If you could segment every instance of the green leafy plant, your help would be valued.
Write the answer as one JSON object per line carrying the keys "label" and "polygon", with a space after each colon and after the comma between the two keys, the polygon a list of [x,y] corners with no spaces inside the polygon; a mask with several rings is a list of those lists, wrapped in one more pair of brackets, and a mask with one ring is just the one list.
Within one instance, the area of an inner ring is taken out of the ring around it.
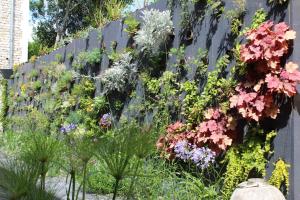
{"label": "green leafy plant", "polygon": [[238,36],[239,34],[240,29],[243,24],[243,17],[246,11],[246,1],[244,0],[234,0],[233,2],[235,6],[234,5],[235,9],[230,10],[226,11],[225,16],[226,14],[226,18],[227,17],[231,24],[231,31],[234,35]]}
{"label": "green leafy plant", "polygon": [[105,2],[105,6],[107,13],[109,19],[112,20],[116,20],[120,18],[121,17],[122,9],[124,8],[125,4],[122,2],[124,1],[113,0]]}
{"label": "green leafy plant", "polygon": [[55,59],[58,63],[62,63],[63,61],[63,56],[61,54],[57,54],[55,55]]}
{"label": "green leafy plant", "polygon": [[[268,147],[271,142],[270,138],[275,136],[275,132],[271,132],[265,135],[263,130],[255,128],[251,128],[247,134],[247,138],[245,142],[235,147],[232,147],[227,153],[224,161],[228,163],[226,169],[224,176],[224,184],[222,188],[222,194],[225,199],[229,199],[233,191],[238,184],[245,181],[249,178],[254,178],[263,177],[267,174],[265,168],[268,161],[267,159],[271,153]],[[268,138],[270,139],[264,141],[264,137]]]}
{"label": "green leafy plant", "polygon": [[32,89],[37,92],[39,92],[42,86],[42,84],[40,80],[39,80],[32,82]]}
{"label": "green leafy plant", "polygon": [[33,80],[33,79],[38,77],[38,71],[35,69],[34,69],[30,71],[28,75],[28,78],[32,80]]}
{"label": "green leafy plant", "polygon": [[72,65],[74,68],[78,70],[83,68],[86,64],[93,65],[99,63],[100,63],[102,55],[102,51],[100,49],[96,48],[88,52],[80,52],[73,62]]}
{"label": "green leafy plant", "polygon": [[56,92],[58,92],[58,93],[66,90],[67,89],[68,89],[69,84],[71,84],[74,79],[74,76],[72,72],[70,71],[66,71],[62,73],[57,82],[56,88]]}
{"label": "green leafy plant", "polygon": [[139,25],[140,23],[133,17],[135,16],[130,15],[126,17],[124,21],[124,25],[125,24],[128,26],[125,29],[125,31],[129,33],[129,34],[133,36],[134,35],[135,35],[138,30]]}
{"label": "green leafy plant", "polygon": [[281,189],[284,184],[284,189],[288,191],[289,187],[289,171],[290,165],[285,163],[282,159],[280,159],[273,165],[275,165],[275,169],[274,169],[270,178],[269,181],[270,184],[278,188],[279,189]]}
{"label": "green leafy plant", "polygon": [[139,167],[140,163],[135,165],[133,169],[132,163],[135,157],[141,159],[147,156],[149,151],[147,146],[149,146],[149,140],[145,140],[147,135],[148,134],[143,134],[141,128],[140,128],[133,124],[128,125],[123,125],[121,128],[115,129],[111,132],[104,138],[101,139],[99,146],[99,150],[96,155],[100,159],[104,161],[106,167],[109,174],[113,177],[115,181],[114,186],[113,199],[116,199],[120,184],[123,179],[128,176],[133,172],[133,177],[132,182],[130,188],[131,189],[137,175],[137,171]]}
{"label": "green leafy plant", "polygon": [[245,28],[244,30],[240,32],[240,35],[244,35],[246,32],[252,29],[254,29],[258,27],[264,22],[265,22],[266,18],[267,18],[267,14],[265,10],[262,8],[260,9],[258,9],[255,13],[252,19],[251,25],[250,26]]}

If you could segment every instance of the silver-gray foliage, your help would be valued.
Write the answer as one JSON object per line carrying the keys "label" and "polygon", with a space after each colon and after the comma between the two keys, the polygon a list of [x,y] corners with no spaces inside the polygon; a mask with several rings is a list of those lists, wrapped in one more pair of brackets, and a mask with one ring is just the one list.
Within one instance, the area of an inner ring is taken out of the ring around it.
{"label": "silver-gray foliage", "polygon": [[142,51],[145,50],[152,52],[154,54],[158,53],[160,49],[161,45],[165,43],[169,36],[173,31],[173,23],[171,19],[171,14],[169,10],[165,11],[161,11],[154,9],[150,9],[152,10],[145,10],[141,13],[143,14],[142,18],[143,22],[141,25],[141,29],[139,30],[134,38],[135,41]]}
{"label": "silver-gray foliage", "polygon": [[104,73],[100,75],[100,79],[103,85],[104,91],[105,93],[113,91],[123,92],[126,88],[128,82],[129,83],[133,80],[133,76],[136,72],[137,71],[135,63],[131,63],[132,59],[132,56],[128,52],[120,55],[119,59],[113,63],[112,67],[104,71]]}

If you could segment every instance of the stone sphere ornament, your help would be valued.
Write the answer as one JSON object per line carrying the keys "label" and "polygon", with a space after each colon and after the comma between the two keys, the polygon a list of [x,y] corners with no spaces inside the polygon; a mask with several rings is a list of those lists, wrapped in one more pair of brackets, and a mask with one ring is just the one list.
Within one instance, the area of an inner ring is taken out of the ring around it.
{"label": "stone sphere ornament", "polygon": [[283,194],[277,188],[273,186],[268,184],[264,179],[256,178],[252,178],[247,181],[240,183],[233,193],[230,200],[285,200],[285,198]]}

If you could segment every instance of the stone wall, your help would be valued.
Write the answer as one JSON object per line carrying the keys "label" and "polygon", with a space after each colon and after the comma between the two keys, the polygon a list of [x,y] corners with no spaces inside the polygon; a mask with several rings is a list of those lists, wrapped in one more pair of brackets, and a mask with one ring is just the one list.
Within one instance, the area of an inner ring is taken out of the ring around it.
{"label": "stone wall", "polygon": [[[13,50],[13,64],[17,64],[22,63],[27,61],[28,48],[29,28],[28,26],[29,22],[29,0],[14,0],[14,34],[13,41],[14,39]],[[9,68],[10,46],[10,40],[12,39],[10,36],[10,25],[12,10],[12,4],[13,0],[1,0],[0,3],[0,62],[0,68]]]}

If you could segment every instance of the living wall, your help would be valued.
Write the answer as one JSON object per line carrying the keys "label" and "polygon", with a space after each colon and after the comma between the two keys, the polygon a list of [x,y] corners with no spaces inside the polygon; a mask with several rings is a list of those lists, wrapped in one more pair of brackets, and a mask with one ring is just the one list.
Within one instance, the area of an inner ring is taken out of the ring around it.
{"label": "living wall", "polygon": [[[47,132],[47,144],[57,150],[54,146],[68,146],[67,161],[62,162],[66,172],[70,175],[70,187],[68,191],[73,198],[76,177],[79,177],[83,189],[105,193],[115,193],[121,186],[122,196],[157,199],[162,196],[168,199],[192,199],[196,197],[206,199],[228,199],[237,185],[251,177],[263,177],[287,195],[289,194],[289,178],[290,160],[286,152],[277,152],[276,146],[281,146],[277,138],[284,138],[282,129],[287,126],[293,103],[293,98],[297,93],[296,87],[300,79],[297,62],[289,60],[293,54],[293,41],[296,37],[296,33],[286,20],[286,14],[291,3],[287,1],[246,1],[242,0],[226,1],[173,1],[159,1],[150,7],[132,14],[121,20],[111,22],[101,30],[92,30],[87,38],[78,39],[55,51],[23,65],[17,66],[11,79],[2,83],[3,92],[1,118],[6,134],[3,141],[9,144],[10,132],[19,133],[26,128],[32,132]],[[44,183],[48,170],[41,170],[40,181]],[[53,149],[48,161],[58,159]],[[16,151],[23,152],[22,145]],[[35,141],[44,141],[39,136]]]}

